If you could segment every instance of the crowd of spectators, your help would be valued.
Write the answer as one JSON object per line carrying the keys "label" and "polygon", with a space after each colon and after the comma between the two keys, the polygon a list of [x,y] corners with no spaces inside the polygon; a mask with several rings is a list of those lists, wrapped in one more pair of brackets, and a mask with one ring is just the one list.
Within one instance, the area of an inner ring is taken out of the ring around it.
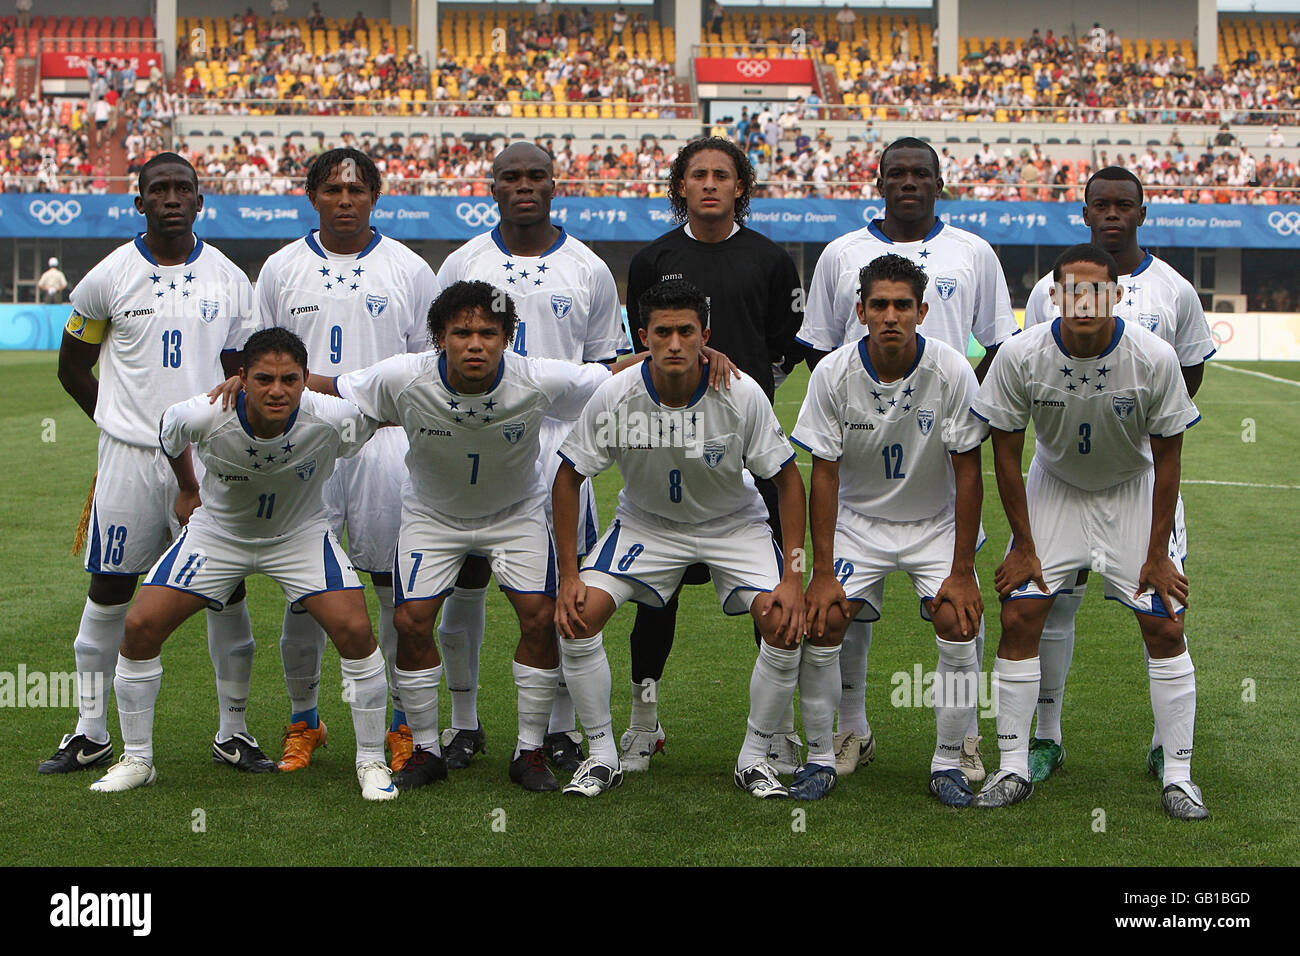
{"label": "crowd of spectators", "polygon": [[5,192],[72,191],[86,192],[96,187],[106,192],[108,187],[103,170],[92,165],[89,122],[84,103],[70,110],[67,123],[62,122],[62,105],[50,100],[18,99],[9,91],[2,91],[8,95],[0,95],[0,184]]}

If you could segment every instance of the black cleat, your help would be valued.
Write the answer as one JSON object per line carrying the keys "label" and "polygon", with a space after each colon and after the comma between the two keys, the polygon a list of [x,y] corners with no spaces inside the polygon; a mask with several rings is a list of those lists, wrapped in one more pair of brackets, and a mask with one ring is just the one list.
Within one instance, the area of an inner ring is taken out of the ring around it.
{"label": "black cleat", "polygon": [[549,733],[544,736],[543,748],[558,769],[572,773],[578,768],[586,756],[581,745],[581,735],[575,731],[556,733]]}
{"label": "black cleat", "polygon": [[475,754],[486,753],[486,740],[481,724],[474,731],[449,728],[442,734],[442,748],[447,770],[459,770],[467,768]]}
{"label": "black cleat", "polygon": [[105,766],[112,763],[114,753],[111,741],[100,743],[91,742],[84,734],[64,735],[55,755],[38,765],[38,773],[45,774],[67,773],[89,768]]}
{"label": "black cleat", "polygon": [[420,747],[416,746],[401,770],[392,775],[392,782],[399,791],[406,791],[433,784],[446,779],[448,774],[448,764],[444,758]]}
{"label": "black cleat", "polygon": [[269,773],[277,771],[277,766],[262,751],[254,738],[244,733],[237,733],[225,741],[215,740],[212,746],[212,759],[214,764],[228,766],[237,770],[252,773]]}
{"label": "black cleat", "polygon": [[555,791],[559,789],[559,784],[547,762],[545,747],[524,751],[510,763],[509,776],[512,781],[528,791],[537,792]]}

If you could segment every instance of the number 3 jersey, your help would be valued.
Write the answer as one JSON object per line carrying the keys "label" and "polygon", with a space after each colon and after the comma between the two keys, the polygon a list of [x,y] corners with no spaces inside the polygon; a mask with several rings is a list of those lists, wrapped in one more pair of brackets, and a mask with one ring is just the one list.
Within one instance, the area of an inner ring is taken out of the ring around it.
{"label": "number 3 jersey", "polygon": [[322,491],[339,458],[353,457],[373,434],[378,423],[365,417],[352,403],[304,390],[299,407],[280,436],[265,439],[254,436],[245,413],[245,394],[238,395],[235,405],[224,412],[204,394],[171,406],[164,414],[158,439],[164,453],[174,459],[192,442],[205,469],[201,487],[202,504],[190,521],[213,529],[223,536],[253,542],[281,537],[318,526],[328,528]]}
{"label": "number 3 jersey", "polygon": [[337,391],[372,418],[401,424],[411,444],[405,460],[412,480],[403,487],[404,510],[454,519],[480,519],[547,492],[539,441],[543,417],[573,421],[599,384],[610,377],[607,368],[598,364],[576,365],[562,361],[503,354],[495,382],[484,393],[470,394],[455,391],[447,380],[447,358],[437,351],[395,356],[366,369],[338,377]]}
{"label": "number 3 jersey", "polygon": [[917,521],[953,511],[955,503],[955,485],[950,456],[977,448],[988,434],[988,427],[968,410],[979,389],[974,373],[966,358],[943,342],[916,335],[917,354],[913,365],[898,381],[882,383],[870,359],[867,337],[835,350],[816,366],[791,439],[820,459],[839,462],[839,505],[861,515],[893,521]]}

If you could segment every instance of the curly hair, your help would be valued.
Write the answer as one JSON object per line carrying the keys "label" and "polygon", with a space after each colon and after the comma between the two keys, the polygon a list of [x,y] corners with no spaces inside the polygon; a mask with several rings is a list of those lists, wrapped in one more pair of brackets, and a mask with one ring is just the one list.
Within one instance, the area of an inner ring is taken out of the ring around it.
{"label": "curly hair", "polygon": [[858,275],[859,281],[859,298],[865,307],[872,285],[877,281],[892,281],[906,283],[912,288],[918,308],[922,302],[928,279],[926,272],[907,258],[894,254],[887,254],[876,258],[861,268]]}
{"label": "curly hair", "polygon": [[738,180],[743,188],[742,194],[736,198],[733,217],[736,224],[743,225],[749,214],[749,205],[755,182],[754,169],[745,152],[731,140],[721,137],[705,137],[692,141],[679,151],[671,166],[668,192],[674,220],[678,222],[686,222],[688,215],[686,199],[681,192],[689,162],[697,154],[706,150],[715,150],[725,153],[732,159]]}
{"label": "curly hair", "polygon": [[349,147],[340,147],[323,152],[313,160],[306,174],[306,191],[309,196],[317,191],[328,179],[335,167],[348,160],[354,161],[363,181],[373,195],[378,196],[381,191],[381,178],[377,167],[371,158],[359,150]]}
{"label": "curly hair", "polygon": [[501,318],[504,338],[507,346],[513,341],[518,319],[515,303],[509,294],[485,281],[467,281],[461,280],[454,283],[441,292],[430,306],[427,323],[430,336],[435,348],[441,350],[440,338],[457,315],[466,310],[481,310],[484,315]]}

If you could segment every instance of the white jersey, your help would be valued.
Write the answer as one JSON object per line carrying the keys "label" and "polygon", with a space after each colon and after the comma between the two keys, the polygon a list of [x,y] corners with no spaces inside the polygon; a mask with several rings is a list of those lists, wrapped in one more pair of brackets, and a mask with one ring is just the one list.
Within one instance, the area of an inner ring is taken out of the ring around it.
{"label": "white jersey", "polygon": [[192,442],[205,471],[201,485],[201,505],[190,521],[213,528],[228,537],[249,541],[260,541],[297,533],[316,524],[328,531],[328,522],[323,501],[323,489],[339,457],[353,457],[373,434],[378,423],[365,418],[354,405],[334,397],[303,391],[301,403],[280,436],[265,439],[254,436],[245,414],[244,396],[241,392],[233,407],[224,411],[204,393],[170,407],[165,413],[158,438],[164,453],[175,459]]}
{"label": "white jersey", "polygon": [[625,483],[619,498],[619,511],[639,520],[690,528],[690,534],[724,534],[746,524],[766,520],[767,512],[751,476],[770,479],[795,456],[761,388],[748,375],[734,378],[730,389],[710,389],[705,374],[686,408],[676,409],[660,405],[648,360],[638,368],[630,368],[608,380],[595,393],[559,452],[581,475],[593,477],[616,463]]}
{"label": "white jersey", "polygon": [[406,246],[375,231],[370,244],[357,255],[337,255],[322,248],[315,230],[267,258],[255,286],[258,328],[285,327],[299,336],[308,348],[308,367],[314,373],[333,376],[371,366],[389,356],[428,349],[427,314],[436,292],[436,277],[427,263]]}
{"label": "white jersey", "polygon": [[108,323],[100,356],[100,376],[95,422],[102,431],[129,445],[154,448],[160,416],[169,406],[220,383],[225,377],[220,360],[221,352],[241,349],[249,331],[253,287],[245,274],[214,247],[196,238],[193,252],[181,266],[160,266],[140,237],[117,248],[90,271],[70,294],[74,311],[68,326],[69,334],[81,338],[88,324]]}
{"label": "white jersey", "polygon": [[507,250],[497,228],[473,238],[451,253],[442,265],[438,277],[439,292],[457,281],[484,281],[511,294],[519,317],[512,348],[516,354],[578,363],[610,361],[632,349],[624,331],[616,283],[607,265],[582,243],[563,231],[552,247],[538,257],[515,256]]}
{"label": "white jersey", "polygon": [[921,328],[930,341],[941,341],[965,355],[972,335],[985,348],[998,345],[1018,331],[1005,278],[993,248],[977,235],[939,221],[924,239],[914,242],[893,242],[880,230],[881,220],[875,220],[866,227],[841,236],[827,245],[815,266],[798,341],[824,353],[864,337],[867,328],[858,319],[855,306],[859,300],[858,270],[880,256],[892,253],[909,259],[925,270],[929,278],[923,298],[930,308]]}
{"label": "white jersey", "polygon": [[1081,359],[1068,354],[1060,337],[1060,319],[1034,327],[1013,338],[998,352],[971,409],[996,429],[1021,432],[1033,420],[1036,442],[1034,460],[1056,479],[1088,492],[1114,487],[1150,470],[1153,465],[1149,438],[1177,436],[1201,419],[1188,394],[1173,347],[1152,334],[1119,318],[1111,342],[1099,356]]}
{"label": "white jersey", "polygon": [[336,384],[339,394],[356,403],[369,417],[402,424],[411,444],[405,460],[412,479],[403,488],[405,510],[458,519],[474,519],[494,515],[525,500],[542,497],[547,490],[540,454],[540,425],[544,417],[573,421],[598,385],[610,376],[606,367],[596,364],[583,365],[504,354],[496,381],[482,394],[466,394],[455,391],[448,383],[445,356],[434,350],[417,355],[395,356],[372,367],[339,377]]}
{"label": "white jersey", "polygon": [[868,355],[868,337],[834,351],[815,368],[791,440],[821,459],[840,462],[839,505],[861,515],[893,521],[917,521],[955,510],[955,483],[950,456],[977,448],[988,434],[988,427],[969,411],[979,387],[967,358],[945,344],[917,336],[917,360],[903,377],[893,383],[881,383]]}
{"label": "white jersey", "polygon": [[[1185,367],[1200,365],[1216,353],[1213,338],[1198,295],[1192,285],[1168,263],[1148,253],[1131,275],[1120,276],[1118,282],[1125,294],[1113,312],[1130,324],[1136,324],[1157,335],[1174,347],[1181,365]],[[1054,276],[1049,272],[1035,285],[1026,304],[1024,324],[1026,329],[1059,317],[1061,311],[1049,298]]]}

